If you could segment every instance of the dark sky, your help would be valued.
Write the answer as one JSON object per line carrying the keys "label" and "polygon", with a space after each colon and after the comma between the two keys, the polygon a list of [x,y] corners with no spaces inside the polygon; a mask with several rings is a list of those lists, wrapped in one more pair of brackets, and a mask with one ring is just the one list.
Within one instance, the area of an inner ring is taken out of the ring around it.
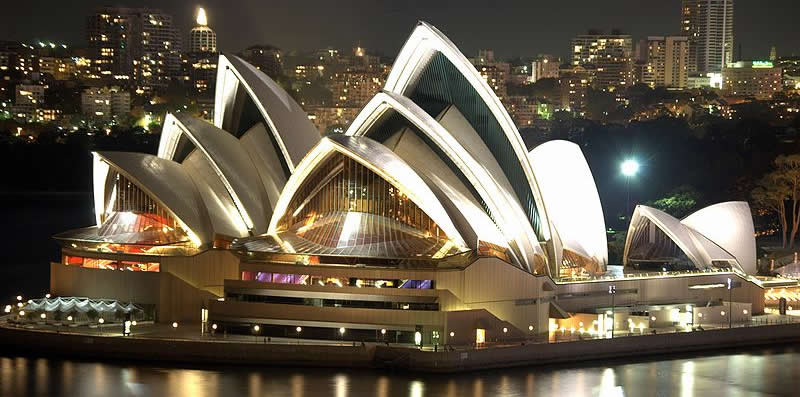
{"label": "dark sky", "polygon": [[[592,28],[606,29],[619,28],[638,38],[649,35],[677,34],[679,26],[680,0],[504,0],[446,0],[404,1],[354,0],[205,0],[201,3],[175,0],[127,1],[124,5],[158,7],[173,14],[186,36],[192,26],[196,6],[206,6],[212,28],[217,30],[221,51],[237,51],[251,44],[270,44],[286,49],[307,50],[326,47],[351,48],[356,42],[393,57],[418,19],[423,19],[436,25],[470,56],[480,48],[493,48],[499,56],[528,56],[542,53],[567,54],[571,37]],[[120,4],[119,0],[4,0],[0,14],[0,39],[31,41],[41,39],[84,45],[85,18],[97,5]],[[800,33],[795,20],[800,14],[800,0],[737,0],[735,16],[736,46],[742,44],[745,58],[765,58],[771,45],[777,45],[779,55],[800,54]]]}

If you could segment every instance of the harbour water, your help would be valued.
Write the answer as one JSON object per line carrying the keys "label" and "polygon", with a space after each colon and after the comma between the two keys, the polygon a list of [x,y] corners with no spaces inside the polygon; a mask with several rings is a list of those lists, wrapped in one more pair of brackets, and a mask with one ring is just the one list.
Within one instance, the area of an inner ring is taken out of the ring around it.
{"label": "harbour water", "polygon": [[434,396],[510,397],[515,396],[714,396],[795,395],[800,386],[800,346],[788,346],[778,348],[720,352],[716,354],[673,356],[631,361],[590,362],[580,365],[549,367],[545,366],[485,371],[451,375],[423,375],[366,370],[252,367],[237,366],[202,367],[140,363],[76,361],[67,359],[0,356],[0,396],[180,396],[203,397],[230,396],[276,396],[297,397],[320,396],[407,396],[411,397]]}

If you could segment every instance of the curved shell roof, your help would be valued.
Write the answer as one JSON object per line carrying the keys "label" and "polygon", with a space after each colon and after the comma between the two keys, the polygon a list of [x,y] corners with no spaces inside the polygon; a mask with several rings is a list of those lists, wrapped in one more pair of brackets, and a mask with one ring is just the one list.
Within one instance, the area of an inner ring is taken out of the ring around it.
{"label": "curved shell roof", "polygon": [[320,142],[298,166],[295,172],[287,183],[286,189],[281,196],[269,226],[269,234],[277,234],[277,224],[284,215],[291,200],[304,181],[312,174],[318,164],[334,152],[339,152],[357,161],[400,189],[404,193],[438,225],[457,246],[466,247],[466,243],[459,232],[452,223],[451,218],[427,185],[407,164],[390,150],[369,138],[336,135],[324,138]]}
{"label": "curved shell roof", "polygon": [[[745,207],[737,202],[719,204],[700,210],[683,221],[681,221],[662,211],[642,205],[637,206],[632,217],[625,245],[624,260],[626,264],[636,228],[641,227],[643,219],[648,219],[654,224],[675,243],[698,269],[710,269],[715,267],[714,261],[730,262],[735,269],[746,274],[754,274],[755,266],[745,267],[743,263],[749,266],[748,261],[755,262],[755,238],[752,227],[752,219],[749,223],[741,218],[750,218],[749,207]],[[724,233],[716,229],[721,227],[731,229]],[[752,258],[745,256],[752,251]],[[732,252],[737,252],[739,256],[735,256]],[[749,249],[752,244],[753,250]]]}
{"label": "curved shell roof", "polygon": [[[110,170],[116,170],[138,185],[143,190],[172,213],[173,217],[183,225],[196,245],[213,239],[213,231],[210,227],[206,212],[193,181],[180,164],[151,155],[138,153],[120,152],[94,152],[96,158],[108,164]],[[95,196],[105,196],[105,194],[96,190]],[[95,189],[104,189],[105,185],[95,185]]]}
{"label": "curved shell roof", "polygon": [[[229,54],[222,54],[219,59],[215,103],[215,125],[230,132],[242,128],[251,127],[235,125],[241,122],[245,106],[241,102],[245,96],[251,100],[266,123],[266,127],[271,134],[270,139],[278,149],[284,164],[290,174],[306,154],[320,139],[319,132],[310,121],[306,112],[295,102],[293,98],[274,81],[265,74],[240,58]],[[244,95],[239,94],[240,90],[244,91]]]}
{"label": "curved shell roof", "polygon": [[[604,266],[608,260],[608,248],[602,207],[593,176],[580,148],[576,143],[560,140],[553,140],[537,146],[528,154],[540,189],[542,199],[550,220],[563,248],[595,261]],[[560,263],[559,257],[556,262]]]}
{"label": "curved shell roof", "polygon": [[715,243],[735,257],[746,274],[756,274],[756,247],[754,226],[750,208],[747,202],[737,201],[719,203],[699,210],[682,220],[681,223],[693,229]]}
{"label": "curved shell roof", "polygon": [[190,141],[196,149],[200,151],[213,169],[215,175],[223,184],[227,193],[233,201],[237,211],[245,224],[253,233],[260,234],[266,231],[268,217],[271,212],[270,202],[264,191],[259,175],[251,160],[237,139],[232,135],[203,120],[181,114],[173,115],[169,114],[165,122],[165,126],[158,155],[172,159],[179,140],[184,137]]}
{"label": "curved shell roof", "polygon": [[[436,87],[429,87],[426,96],[432,93],[438,93],[449,98],[451,103],[462,102],[457,104],[462,113],[474,115],[473,126],[492,152],[493,156],[499,161],[532,225],[543,241],[550,239],[550,230],[546,212],[542,204],[534,173],[530,166],[525,145],[513,122],[497,96],[471,63],[445,35],[430,24],[420,21],[404,45],[397,57],[385,85],[386,91],[413,98],[414,94],[429,68],[438,55],[446,59],[444,63],[456,70],[458,83],[451,87],[437,77],[432,84]],[[486,128],[490,125],[497,125],[499,131]],[[440,65],[433,65],[441,70]]]}
{"label": "curved shell roof", "polygon": [[[496,161],[487,150],[479,150],[475,147],[483,143],[468,138],[469,131],[462,127],[457,133],[447,129],[410,99],[396,93],[383,92],[376,95],[364,108],[351,125],[346,134],[352,136],[376,136],[378,123],[387,112],[396,112],[413,127],[454,167],[453,171],[463,175],[468,188],[478,195],[472,199],[480,200],[480,204],[488,207],[488,214],[493,217],[496,228],[505,238],[499,245],[515,247],[514,254],[520,265],[533,273],[536,256],[544,257],[544,253],[539,245],[537,236],[520,204],[503,175],[493,174],[492,170],[497,168]],[[465,217],[465,219],[474,219],[473,230],[482,230],[477,223],[487,224],[482,218]],[[425,149],[426,145],[419,141],[416,152],[408,153],[413,156]],[[497,234],[490,227],[488,241],[497,241]],[[466,211],[470,211],[469,201],[455,204]],[[407,158],[406,162],[413,162],[413,158]],[[473,146],[468,150],[464,145]]]}

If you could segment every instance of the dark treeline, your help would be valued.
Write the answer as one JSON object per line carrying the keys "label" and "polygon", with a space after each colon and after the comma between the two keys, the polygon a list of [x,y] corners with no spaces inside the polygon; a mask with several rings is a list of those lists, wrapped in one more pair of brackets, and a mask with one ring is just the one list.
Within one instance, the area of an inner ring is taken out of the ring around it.
{"label": "dark treeline", "polygon": [[142,152],[156,154],[159,135],[146,134],[140,129],[114,130],[110,136],[103,133],[91,135],[84,132],[62,133],[42,131],[34,141],[25,136],[17,137],[8,132],[0,132],[0,167],[3,171],[0,181],[0,191],[9,192],[90,192],[92,181],[92,151],[121,151]]}
{"label": "dark treeline", "polygon": [[[666,117],[653,120],[623,124],[602,124],[582,119],[556,120],[547,139],[566,139],[576,142],[582,147],[598,187],[608,226],[616,228],[624,227],[625,222],[619,220],[619,216],[628,216],[635,204],[647,203],[689,191],[695,200],[693,210],[716,202],[734,200],[749,200],[751,191],[759,179],[771,169],[773,161],[779,154],[797,153],[800,149],[796,127],[776,127],[756,119],[736,121],[720,121],[704,125],[691,125],[683,119]],[[635,158],[641,165],[639,173],[630,179],[631,209],[627,211],[627,181],[620,171],[620,164],[627,158]],[[524,135],[530,148],[542,141],[527,131]]]}

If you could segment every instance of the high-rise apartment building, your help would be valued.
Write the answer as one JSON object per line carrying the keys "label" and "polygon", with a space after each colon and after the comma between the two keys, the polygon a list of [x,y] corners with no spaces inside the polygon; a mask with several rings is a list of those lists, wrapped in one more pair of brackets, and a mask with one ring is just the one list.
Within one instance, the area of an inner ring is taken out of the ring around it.
{"label": "high-rise apartment building", "polygon": [[681,26],[682,34],[688,37],[689,45],[689,71],[698,73],[721,72],[727,64],[733,62],[734,29],[733,24],[734,0],[682,0],[682,7]]}
{"label": "high-rise apartment building", "polygon": [[688,76],[688,38],[681,36],[650,36],[645,43],[646,47],[640,50],[644,63],[642,74],[642,82],[653,88],[657,87],[680,88],[686,88]]}
{"label": "high-rise apartment building", "polygon": [[88,18],[87,29],[87,36],[96,71],[101,77],[121,83],[130,80],[135,84],[138,94],[167,87],[170,81],[180,75],[181,69],[180,54],[182,50],[182,40],[173,22],[172,16],[156,9],[115,7],[102,7]]}
{"label": "high-rise apartment building", "polygon": [[634,83],[633,62],[633,44],[631,35],[619,34],[604,35],[600,34],[577,35],[572,41],[572,67],[580,66],[594,74],[593,87],[600,89],[616,89],[628,87]]}
{"label": "high-rise apartment building", "polygon": [[[190,51],[187,55],[187,76],[195,93],[201,96],[201,103],[207,103],[212,101],[212,95],[216,81],[218,57],[217,46],[217,38],[216,34],[208,25],[208,18],[204,8],[199,8],[196,20],[196,26],[190,31]],[[207,113],[206,117],[211,117]]]}
{"label": "high-rise apartment building", "polygon": [[208,25],[208,21],[206,13],[203,8],[199,8],[196,21],[197,25],[190,31],[190,44],[189,49],[191,53],[208,52],[213,53],[217,51],[217,37],[215,32]]}

